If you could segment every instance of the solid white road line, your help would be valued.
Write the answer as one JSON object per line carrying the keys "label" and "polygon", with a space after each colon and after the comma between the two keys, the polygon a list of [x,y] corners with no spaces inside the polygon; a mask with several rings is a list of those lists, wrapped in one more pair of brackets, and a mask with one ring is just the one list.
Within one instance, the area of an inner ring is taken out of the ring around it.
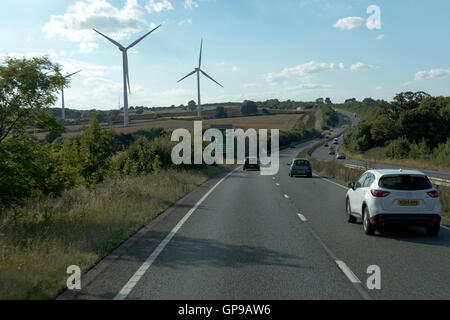
{"label": "solid white road line", "polygon": [[278,183],[275,184],[278,186],[280,186],[280,184]]}
{"label": "solid white road line", "polygon": [[287,199],[289,199],[289,196],[286,194],[284,194],[284,197]]}
{"label": "solid white road line", "polygon": [[449,230],[450,230],[450,228],[443,225],[441,225],[441,227],[446,229]]}
{"label": "solid white road line", "polygon": [[207,192],[194,206],[178,223],[158,246],[142,265],[136,272],[129,280],[116,296],[113,300],[123,300],[127,298],[127,297],[145,273],[157,258],[171,240],[179,230],[189,218],[196,210],[216,188],[227,178],[238,169],[235,169],[224,177]]}
{"label": "solid white road line", "polygon": [[305,216],[299,213],[298,215],[301,221],[306,222],[308,221]]}
{"label": "solid white road line", "polygon": [[336,260],[336,262],[338,266],[341,270],[347,277],[352,283],[361,283],[359,279],[357,277],[351,270],[344,262],[340,260]]}
{"label": "solid white road line", "polygon": [[314,174],[315,176],[319,177],[324,180],[331,183],[336,185],[346,190],[350,189],[349,188],[341,185],[342,184],[339,184],[323,177],[318,175]]}

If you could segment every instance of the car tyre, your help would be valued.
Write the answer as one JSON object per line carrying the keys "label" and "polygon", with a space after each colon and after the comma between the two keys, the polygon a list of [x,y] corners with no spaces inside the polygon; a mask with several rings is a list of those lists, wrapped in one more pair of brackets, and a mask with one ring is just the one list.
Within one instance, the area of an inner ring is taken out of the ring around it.
{"label": "car tyre", "polygon": [[367,235],[374,235],[376,231],[376,227],[371,223],[370,218],[369,211],[367,207],[365,207],[363,211],[363,224],[364,230]]}
{"label": "car tyre", "polygon": [[356,217],[354,217],[351,213],[351,207],[349,199],[347,197],[346,202],[346,219],[348,223],[356,223]]}
{"label": "car tyre", "polygon": [[426,234],[429,236],[436,237],[439,233],[440,229],[440,225],[438,224],[434,224],[434,225],[429,227],[425,227]]}
{"label": "car tyre", "polygon": [[309,178],[312,178],[312,173],[310,173],[306,176]]}

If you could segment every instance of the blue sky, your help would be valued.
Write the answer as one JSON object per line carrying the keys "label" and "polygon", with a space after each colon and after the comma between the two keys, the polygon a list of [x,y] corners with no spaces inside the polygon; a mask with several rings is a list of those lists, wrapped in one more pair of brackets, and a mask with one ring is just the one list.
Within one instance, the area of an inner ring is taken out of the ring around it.
{"label": "blue sky", "polygon": [[[202,78],[202,99],[204,103],[231,101],[278,99],[313,100],[319,97],[329,97],[336,102],[355,97],[359,99],[370,97],[390,100],[397,92],[422,90],[434,95],[450,95],[450,2],[446,0],[347,1],[339,0],[81,0],[3,0],[0,15],[0,55],[30,56],[47,54],[68,72],[84,70],[74,77],[70,88],[66,92],[66,107],[82,109],[117,109],[122,92],[122,60],[120,51],[90,29],[95,28],[122,43],[126,46],[156,25],[162,24],[161,28],[137,45],[129,54],[131,88],[130,105],[165,106],[184,104],[196,97],[196,81],[194,76],[177,85],[176,81],[194,69],[198,61],[200,38],[204,38],[203,69],[226,87],[219,87],[206,78]],[[379,29],[368,29],[367,20],[372,14],[366,11],[371,4],[380,7],[381,24]]]}

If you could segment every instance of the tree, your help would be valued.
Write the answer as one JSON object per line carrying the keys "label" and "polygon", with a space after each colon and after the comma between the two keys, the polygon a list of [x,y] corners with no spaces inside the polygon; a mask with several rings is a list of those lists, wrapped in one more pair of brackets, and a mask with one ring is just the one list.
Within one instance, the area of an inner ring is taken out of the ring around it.
{"label": "tree", "polygon": [[227,117],[227,113],[226,109],[222,106],[220,107],[216,107],[215,116],[217,118],[225,118]]}
{"label": "tree", "polygon": [[422,102],[431,97],[430,95],[424,92],[420,91],[418,92],[404,92],[397,94],[394,98],[392,103],[382,102],[381,105],[384,114],[386,114],[391,120],[396,121],[400,118],[400,114],[405,111],[417,108]]}
{"label": "tree", "polygon": [[332,102],[330,98],[328,96],[325,100],[325,103],[328,104],[332,104]]}
{"label": "tree", "polygon": [[316,98],[316,103],[323,104],[324,103],[324,99],[322,98],[318,98],[317,100]]}
{"label": "tree", "polygon": [[80,160],[81,174],[88,184],[95,184],[101,182],[107,174],[110,163],[110,158],[114,150],[112,133],[108,130],[102,129],[100,126],[96,116],[96,111],[92,111],[89,128],[83,132],[81,136],[80,153]]}
{"label": "tree", "polygon": [[347,99],[346,98],[345,103],[353,103],[357,102],[356,98],[352,98],[351,99]]}
{"label": "tree", "polygon": [[197,103],[196,105],[195,101],[192,100],[188,102],[188,109],[192,111],[194,111],[197,107]]}
{"label": "tree", "polygon": [[257,105],[255,102],[246,100],[243,104],[241,108],[241,113],[245,115],[257,114]]}
{"label": "tree", "polygon": [[14,131],[15,133],[24,132],[27,125],[32,125],[41,129],[51,129],[53,125],[58,125],[58,122],[50,120],[54,118],[47,112],[49,107],[55,104],[57,100],[56,94],[60,91],[62,87],[68,85],[68,80],[61,75],[59,66],[51,62],[48,57],[25,59],[21,59],[6,57],[0,67],[0,144]]}

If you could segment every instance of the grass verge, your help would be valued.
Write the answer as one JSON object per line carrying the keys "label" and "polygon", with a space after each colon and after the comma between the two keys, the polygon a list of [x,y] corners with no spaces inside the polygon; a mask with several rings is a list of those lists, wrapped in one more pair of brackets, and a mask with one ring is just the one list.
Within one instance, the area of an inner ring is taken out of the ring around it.
{"label": "grass verge", "polygon": [[0,218],[0,299],[52,299],[65,287],[67,277],[66,270],[69,265],[79,265],[83,273],[95,264],[132,235],[185,195],[210,178],[224,171],[224,167],[210,167],[200,171],[181,171],[171,170],[138,177],[126,177],[119,179],[106,181],[93,190],[82,186],[66,192],[59,198],[47,198],[39,201],[33,200],[21,207],[7,212]]}

